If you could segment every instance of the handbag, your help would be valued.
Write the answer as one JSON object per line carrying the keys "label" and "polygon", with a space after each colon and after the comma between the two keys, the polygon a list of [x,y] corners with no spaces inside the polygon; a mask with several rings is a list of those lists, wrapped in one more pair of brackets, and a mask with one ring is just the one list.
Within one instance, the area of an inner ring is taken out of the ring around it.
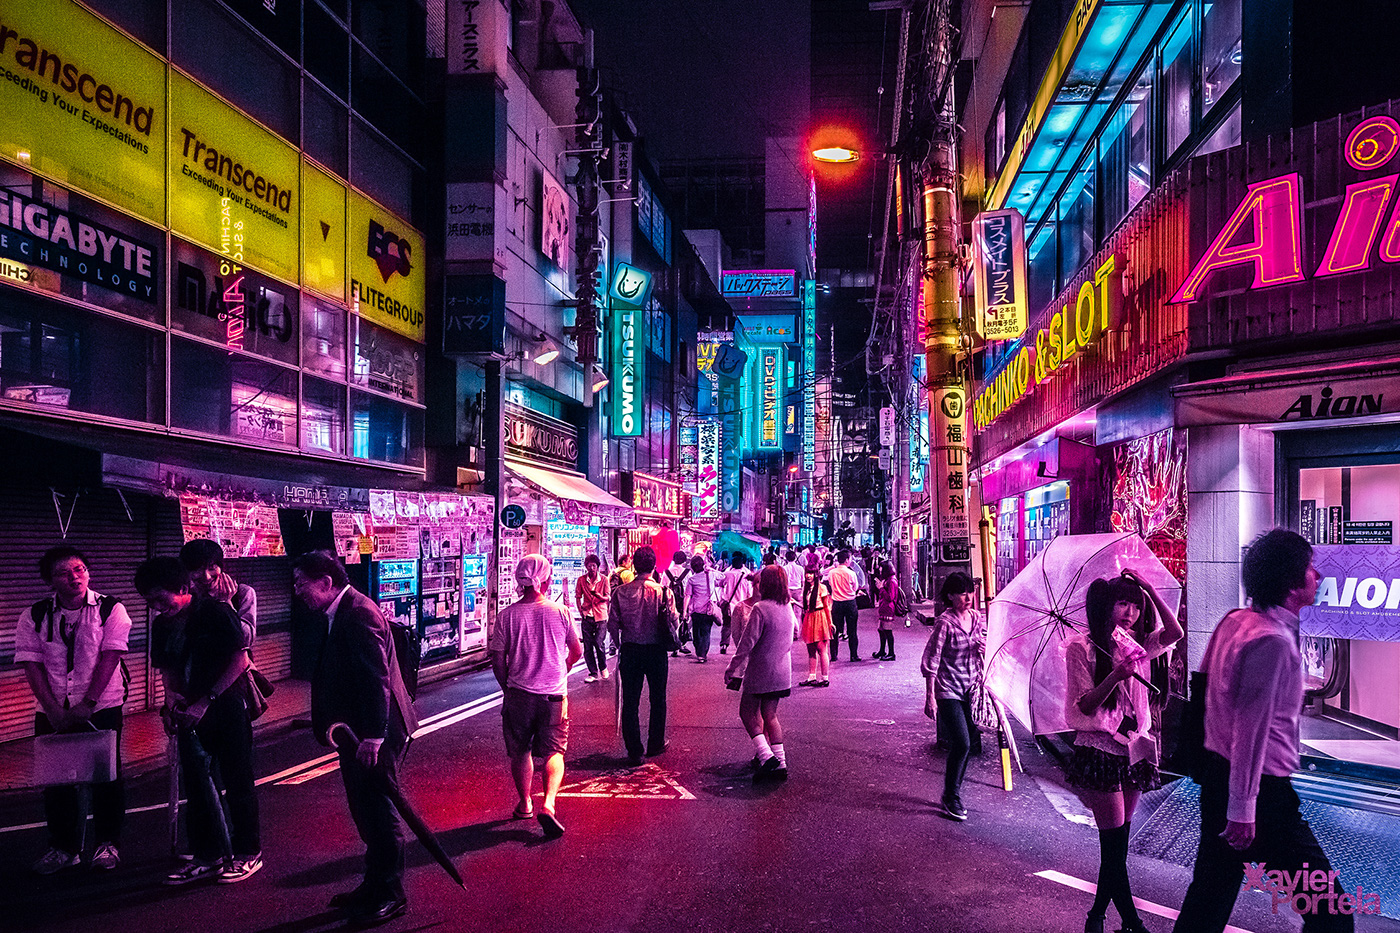
{"label": "handbag", "polygon": [[255,721],[267,711],[270,705],[268,699],[276,690],[275,685],[250,662],[244,674],[244,682],[247,700],[246,707],[250,721]]}
{"label": "handbag", "polygon": [[1205,698],[1207,687],[1206,671],[1191,672],[1187,698],[1170,693],[1162,714],[1162,745],[1161,770],[1189,776],[1199,784],[1198,773],[1205,759]]}
{"label": "handbag", "polygon": [[996,732],[1000,727],[1000,717],[994,700],[986,688],[984,673],[979,673],[974,681],[970,705],[974,724],[979,730],[987,732]]}
{"label": "handbag", "polygon": [[111,782],[117,778],[117,732],[110,730],[94,730],[38,736],[34,739],[33,781],[36,786],[68,785]]}

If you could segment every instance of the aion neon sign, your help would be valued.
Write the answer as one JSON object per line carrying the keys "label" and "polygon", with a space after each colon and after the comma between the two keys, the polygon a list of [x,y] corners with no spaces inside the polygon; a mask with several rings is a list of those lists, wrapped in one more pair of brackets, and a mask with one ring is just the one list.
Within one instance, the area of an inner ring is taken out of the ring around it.
{"label": "aion neon sign", "polygon": [[[1197,301],[1210,275],[1218,270],[1248,264],[1254,267],[1253,289],[1294,283],[1305,280],[1302,238],[1302,182],[1298,172],[1250,184],[1243,199],[1168,303]],[[1396,204],[1383,228],[1382,220],[1394,197],[1400,173],[1355,182],[1346,188],[1341,210],[1324,255],[1313,276],[1324,277],[1368,270],[1378,238],[1380,260],[1389,263],[1400,263],[1400,201]],[[1400,124],[1388,116],[1375,116],[1360,123],[1349,133],[1343,152],[1348,163],[1359,171],[1371,171],[1386,165],[1400,150]]]}

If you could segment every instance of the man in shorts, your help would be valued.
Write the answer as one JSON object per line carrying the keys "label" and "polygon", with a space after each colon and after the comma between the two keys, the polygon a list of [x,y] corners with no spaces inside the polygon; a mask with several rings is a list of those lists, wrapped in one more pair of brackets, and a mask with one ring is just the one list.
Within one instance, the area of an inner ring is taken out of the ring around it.
{"label": "man in shorts", "polygon": [[582,644],[565,607],[548,597],[552,572],[551,562],[538,553],[522,557],[514,572],[522,597],[501,612],[488,647],[493,670],[504,693],[502,711],[504,739],[519,800],[512,817],[523,821],[537,815],[530,800],[534,769],[532,755],[544,760],[544,796],[537,818],[547,838],[563,836],[564,827],[555,814],[555,799],[562,782],[568,734],[567,672],[583,655]]}

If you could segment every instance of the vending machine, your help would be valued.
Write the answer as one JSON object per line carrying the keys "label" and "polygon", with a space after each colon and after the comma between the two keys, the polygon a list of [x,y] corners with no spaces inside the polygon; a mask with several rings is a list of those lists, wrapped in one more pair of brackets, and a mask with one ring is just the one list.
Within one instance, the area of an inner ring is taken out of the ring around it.
{"label": "vending machine", "polygon": [[487,644],[487,620],[489,585],[489,558],[485,555],[467,555],[462,558],[462,601],[460,650],[464,654],[485,649]]}
{"label": "vending machine", "polygon": [[415,632],[418,630],[418,560],[389,560],[373,562],[370,567],[370,598],[378,605],[388,621],[408,628]]}
{"label": "vending machine", "polygon": [[420,594],[420,633],[424,661],[455,656],[458,652],[462,605],[461,564],[455,554],[423,558]]}

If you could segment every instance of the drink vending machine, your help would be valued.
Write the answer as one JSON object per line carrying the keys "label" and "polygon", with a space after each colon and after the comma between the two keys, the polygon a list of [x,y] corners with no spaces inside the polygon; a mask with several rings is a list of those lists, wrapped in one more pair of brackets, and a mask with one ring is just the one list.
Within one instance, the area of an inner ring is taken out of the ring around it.
{"label": "drink vending machine", "polygon": [[389,622],[404,626],[417,633],[418,627],[418,559],[377,561],[370,564],[370,598],[378,605]]}
{"label": "drink vending machine", "polygon": [[462,599],[461,650],[463,654],[485,649],[487,644],[487,617],[489,586],[489,559],[487,555],[465,555],[462,559]]}

